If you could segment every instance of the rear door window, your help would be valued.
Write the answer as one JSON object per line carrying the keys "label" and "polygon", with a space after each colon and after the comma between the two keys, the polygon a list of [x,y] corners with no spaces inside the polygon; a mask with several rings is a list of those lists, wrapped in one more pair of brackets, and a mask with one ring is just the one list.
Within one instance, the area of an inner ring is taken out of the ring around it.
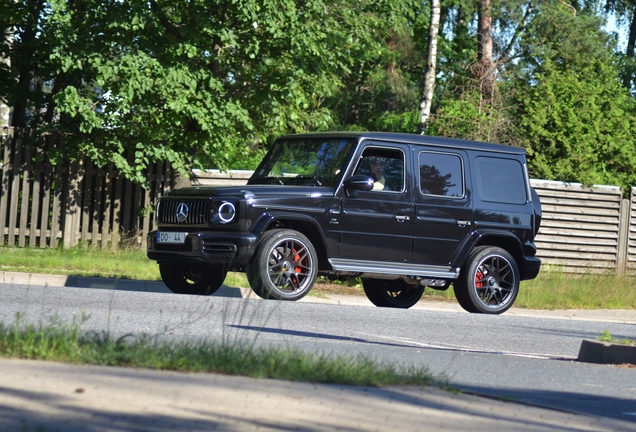
{"label": "rear door window", "polygon": [[420,192],[424,195],[441,196],[445,197],[460,198],[464,197],[464,179],[462,158],[459,155],[447,153],[427,152],[421,152],[419,155],[419,182]]}

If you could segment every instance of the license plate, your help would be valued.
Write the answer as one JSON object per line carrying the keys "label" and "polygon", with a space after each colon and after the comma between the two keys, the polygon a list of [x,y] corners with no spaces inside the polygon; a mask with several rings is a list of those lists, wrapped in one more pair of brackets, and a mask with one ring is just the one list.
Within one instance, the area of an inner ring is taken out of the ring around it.
{"label": "license plate", "polygon": [[187,233],[181,232],[157,232],[157,242],[164,244],[184,244],[187,237]]}

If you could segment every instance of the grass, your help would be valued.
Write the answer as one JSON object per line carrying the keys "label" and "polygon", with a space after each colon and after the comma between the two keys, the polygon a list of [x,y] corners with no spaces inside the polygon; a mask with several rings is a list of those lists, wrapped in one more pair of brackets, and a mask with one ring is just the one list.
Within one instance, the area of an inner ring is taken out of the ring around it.
{"label": "grass", "polygon": [[[137,248],[114,251],[104,251],[83,247],[68,249],[0,248],[0,270],[7,271],[134,279],[141,280],[161,280],[157,264],[146,257],[145,250]],[[559,272],[552,268],[545,266],[535,280],[522,282],[519,295],[515,303],[516,307],[536,309],[636,309],[636,292],[633,288],[635,277],[597,274],[592,273],[581,275]],[[358,279],[351,280],[344,283],[329,282],[321,277],[310,294],[321,297],[328,297],[335,294],[365,295]],[[425,290],[424,299],[444,301],[456,301],[452,287],[446,291]],[[229,273],[225,285],[241,287],[250,287],[243,273]]]}
{"label": "grass", "polygon": [[636,309],[636,291],[634,287],[636,280],[633,276],[608,274],[573,274],[561,272],[552,269],[546,268],[537,279],[523,282],[515,306],[536,309]]}
{"label": "grass", "polygon": [[[636,279],[632,276],[622,276],[603,274],[574,274],[562,272],[546,267],[535,280],[522,281],[519,294],[515,302],[514,307],[543,310],[568,309],[636,309],[636,291],[633,287],[636,283]],[[360,286],[341,284],[317,285],[316,289],[326,294],[333,293],[344,293],[358,295],[365,295]],[[423,299],[427,300],[448,301],[456,302],[453,286],[445,291],[438,291],[426,288]]]}
{"label": "grass", "polygon": [[603,341],[616,343],[626,345],[636,346],[636,341],[628,339],[615,339],[608,330],[604,330],[601,336],[598,337],[598,340]]}
{"label": "grass", "polygon": [[83,276],[92,277],[121,278],[139,280],[161,280],[157,264],[146,257],[145,250],[137,248],[124,249],[115,251],[106,251],[85,247],[50,249],[2,247],[0,251],[0,270],[5,271]]}
{"label": "grass", "polygon": [[210,372],[264,378],[272,378],[296,381],[331,383],[368,386],[401,385],[414,385],[425,386],[431,384],[431,376],[424,367],[416,367],[402,370],[392,365],[383,365],[364,357],[339,357],[307,353],[290,349],[264,349],[235,344],[198,342],[174,343],[162,342],[149,336],[112,338],[108,333],[85,333],[81,331],[82,320],[66,325],[54,322],[48,325],[21,325],[19,314],[14,325],[8,326],[0,323],[0,357],[46,360],[80,364],[92,364],[193,372]]}
{"label": "grass", "polygon": [[[100,250],[82,246],[68,249],[56,249],[22,248],[6,247],[0,248],[0,271],[6,271],[92,277],[115,278],[157,281],[161,280],[158,265],[147,258],[145,250],[140,248],[131,248],[113,251],[109,250]],[[249,287],[246,277],[242,274],[236,273],[229,273],[225,284],[242,287]]]}

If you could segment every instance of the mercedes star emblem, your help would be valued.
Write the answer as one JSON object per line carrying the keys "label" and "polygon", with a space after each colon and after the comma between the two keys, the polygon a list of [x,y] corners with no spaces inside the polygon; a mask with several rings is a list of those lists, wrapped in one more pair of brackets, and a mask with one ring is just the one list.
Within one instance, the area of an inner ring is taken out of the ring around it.
{"label": "mercedes star emblem", "polygon": [[180,203],[177,209],[176,216],[178,220],[180,223],[185,222],[188,216],[188,212],[189,212],[188,206],[184,203]]}

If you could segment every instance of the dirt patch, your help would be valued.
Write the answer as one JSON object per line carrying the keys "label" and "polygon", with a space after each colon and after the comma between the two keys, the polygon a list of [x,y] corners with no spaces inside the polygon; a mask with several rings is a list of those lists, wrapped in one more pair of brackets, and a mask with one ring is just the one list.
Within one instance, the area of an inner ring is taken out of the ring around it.
{"label": "dirt patch", "polygon": [[351,295],[361,296],[365,296],[364,292],[362,287],[350,286],[345,284],[325,283],[316,283],[312,289],[314,292],[326,295],[330,294]]}

